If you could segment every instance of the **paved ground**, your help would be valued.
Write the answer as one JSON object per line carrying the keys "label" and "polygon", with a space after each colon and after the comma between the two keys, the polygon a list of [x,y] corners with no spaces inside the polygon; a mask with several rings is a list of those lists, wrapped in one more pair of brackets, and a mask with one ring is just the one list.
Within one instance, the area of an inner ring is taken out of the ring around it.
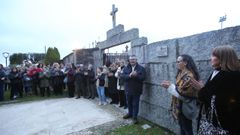
{"label": "paved ground", "polygon": [[97,106],[97,100],[76,99],[72,98],[62,98],[60,99],[54,99],[48,100],[23,103],[12,104],[0,106],[0,124],[1,122],[0,130],[1,134],[6,135],[55,135],[75,134],[79,135],[84,134],[104,134],[112,128],[131,123],[128,121],[122,121],[121,117],[124,111],[118,108],[111,105],[103,106]]}

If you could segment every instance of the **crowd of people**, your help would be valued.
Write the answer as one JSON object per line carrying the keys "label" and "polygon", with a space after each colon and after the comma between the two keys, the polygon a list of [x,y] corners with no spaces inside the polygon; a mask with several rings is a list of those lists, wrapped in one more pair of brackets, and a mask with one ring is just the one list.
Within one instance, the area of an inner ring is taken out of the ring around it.
{"label": "crowd of people", "polygon": [[[211,134],[240,135],[240,128],[238,123],[240,120],[240,93],[239,89],[240,77],[240,66],[238,58],[233,48],[229,46],[221,46],[214,48],[211,57],[211,63],[214,70],[207,81],[205,85],[201,82],[198,69],[192,57],[186,54],[180,55],[177,59],[177,69],[176,82],[172,82],[168,80],[161,82],[161,86],[165,88],[172,96],[171,111],[174,119],[178,120],[181,131],[181,135],[192,135],[196,133],[200,135]],[[38,95],[38,88],[40,91],[40,95],[45,97],[45,93],[50,97],[52,88],[54,95],[62,95],[66,85],[67,86],[68,96],[73,98],[76,94],[76,99],[83,97],[90,99],[94,99],[97,95],[99,98],[99,105],[107,105],[107,97],[111,98],[110,104],[120,104],[119,107],[128,108],[128,113],[122,118],[127,119],[132,118],[134,125],[138,123],[139,102],[143,89],[143,84],[146,75],[144,67],[138,64],[136,55],[131,55],[127,63],[123,60],[103,66],[97,68],[96,74],[92,65],[79,65],[67,64],[67,65],[55,63],[51,66],[46,66],[42,64],[19,67],[13,67],[8,74],[0,64],[0,100],[3,100],[3,91],[6,80],[9,80],[10,84],[11,94],[10,98],[13,100],[17,97],[22,97],[24,92],[26,96],[33,94]],[[196,132],[193,127],[198,127]]]}
{"label": "crowd of people", "polygon": [[27,96],[35,95],[45,97],[43,96],[59,95],[63,95],[63,91],[66,90],[69,98],[76,97],[77,100],[82,97],[88,99],[94,99],[98,96],[101,100],[100,99],[99,105],[107,105],[107,97],[111,99],[109,104],[120,104],[119,107],[127,108],[126,98],[124,90],[124,81],[119,77],[125,65],[125,60],[119,60],[114,63],[110,63],[106,66],[98,67],[96,71],[93,69],[93,65],[90,64],[86,65],[80,64],[76,65],[72,64],[54,63],[50,66],[51,65],[45,65],[41,63],[37,64],[32,64],[28,62],[21,65],[16,66],[9,68],[4,68],[2,64],[0,64],[0,101],[4,101],[4,92],[10,89],[10,99],[13,100]]}
{"label": "crowd of people", "polygon": [[10,97],[8,97],[12,100],[26,96],[36,95],[37,96],[49,96],[53,94],[56,95],[62,95],[65,88],[64,78],[67,76],[70,69],[62,64],[55,63],[51,66],[46,66],[43,64],[38,64],[24,63],[24,64],[16,66],[14,66],[10,68],[5,68],[1,65],[0,64],[1,80],[1,86],[3,90],[3,92],[1,92],[1,101],[5,100],[4,99],[4,91],[10,90]]}

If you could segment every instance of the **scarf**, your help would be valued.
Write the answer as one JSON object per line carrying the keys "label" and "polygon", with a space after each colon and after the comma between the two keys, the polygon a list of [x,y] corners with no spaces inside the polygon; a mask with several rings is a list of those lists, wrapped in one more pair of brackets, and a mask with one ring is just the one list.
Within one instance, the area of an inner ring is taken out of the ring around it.
{"label": "scarf", "polygon": [[[186,70],[181,71],[177,76],[176,81],[176,88],[179,94],[184,97],[187,98],[196,98],[197,94],[197,90],[193,90],[195,89],[191,86],[190,86],[189,82],[190,78],[194,78],[194,76],[192,72],[186,69]],[[173,96],[172,97],[172,104],[171,104],[173,116],[176,119],[178,119],[178,116],[181,111],[181,109],[182,101],[179,99]]]}

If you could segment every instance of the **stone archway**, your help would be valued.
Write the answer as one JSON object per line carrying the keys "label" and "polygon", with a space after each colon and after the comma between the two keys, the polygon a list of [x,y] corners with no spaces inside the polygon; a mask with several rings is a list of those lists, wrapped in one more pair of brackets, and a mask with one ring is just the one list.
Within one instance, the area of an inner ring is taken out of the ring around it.
{"label": "stone archway", "polygon": [[144,54],[143,47],[140,46],[147,45],[147,41],[148,42],[146,37],[143,37],[139,38],[139,30],[136,28],[131,29],[127,31],[124,31],[124,25],[119,24],[119,25],[108,31],[107,32],[107,39],[104,41],[98,43],[97,46],[99,49],[100,55],[100,60],[103,61],[103,58],[104,50],[109,48],[113,47],[130,42],[131,44],[131,52],[130,50],[129,55],[134,54],[138,57],[139,57],[139,61],[140,63],[144,63],[144,58],[143,52]]}

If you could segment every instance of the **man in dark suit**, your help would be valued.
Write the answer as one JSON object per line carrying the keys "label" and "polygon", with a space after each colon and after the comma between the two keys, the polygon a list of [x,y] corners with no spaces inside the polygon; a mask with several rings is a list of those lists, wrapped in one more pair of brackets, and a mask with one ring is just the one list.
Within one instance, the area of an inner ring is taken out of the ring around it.
{"label": "man in dark suit", "polygon": [[121,76],[125,81],[125,89],[127,98],[128,108],[128,114],[123,117],[125,119],[133,118],[133,123],[135,124],[139,123],[138,122],[137,118],[139,110],[139,105],[140,97],[142,93],[143,87],[143,82],[145,78],[145,71],[144,67],[143,67],[137,63],[137,59],[135,55],[131,55],[129,59],[129,64],[125,67]]}

